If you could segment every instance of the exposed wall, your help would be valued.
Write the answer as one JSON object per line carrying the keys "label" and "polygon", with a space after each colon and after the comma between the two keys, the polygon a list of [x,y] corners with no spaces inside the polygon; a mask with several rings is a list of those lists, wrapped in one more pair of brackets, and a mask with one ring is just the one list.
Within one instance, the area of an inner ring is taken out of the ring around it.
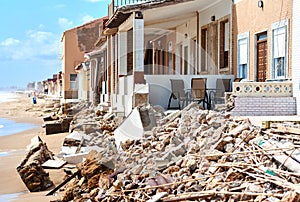
{"label": "exposed wall", "polygon": [[65,32],[64,31],[63,41],[63,45],[64,49],[63,54],[63,63],[62,61],[63,69],[63,84],[64,98],[67,99],[77,98],[77,92],[70,89],[70,74],[76,74],[75,69],[74,71],[75,66],[84,61],[84,52],[80,52],[79,48],[77,45],[78,40],[77,35],[77,31],[76,29],[72,29]]}
{"label": "exposed wall", "polygon": [[231,13],[232,5],[232,1],[230,0],[223,0],[213,6],[208,8],[204,10],[200,10],[199,13],[199,21],[200,27],[207,24],[211,23],[211,16],[215,16],[216,21],[217,20],[222,18],[227,15]]}
{"label": "exposed wall", "polygon": [[[291,59],[292,53],[291,49],[292,39],[291,35],[292,31],[292,12],[293,0],[263,0],[263,8],[258,8],[258,1],[248,0],[241,0],[233,5],[233,12],[232,16],[233,26],[233,66],[237,68],[237,35],[242,33],[249,32],[250,34],[250,44],[249,48],[250,54],[249,53],[250,63],[250,80],[255,80],[256,59],[255,58],[256,53],[255,38],[255,34],[265,31],[267,31],[268,37],[267,39],[268,43],[267,66],[267,79],[271,78],[270,73],[271,68],[272,44],[272,32],[271,25],[276,22],[283,21],[281,20],[289,19],[289,27],[288,34],[289,32],[288,40],[289,48],[288,53],[289,57],[288,58],[289,65],[288,66],[288,77],[291,78]],[[234,74],[237,75],[237,70],[234,68]]]}
{"label": "exposed wall", "polygon": [[[231,60],[232,51],[232,47],[231,43],[232,39],[231,34],[230,36],[231,30],[230,28],[231,26],[232,0],[223,0],[217,2],[212,6],[203,10],[199,10],[199,60],[198,64],[200,70],[202,62],[201,60],[201,56],[203,49],[201,49],[201,42],[202,38],[201,33],[202,35],[201,28],[206,27],[208,31],[208,50],[206,50],[208,55],[207,60],[206,71],[202,71],[201,74],[232,74],[232,68],[233,68]],[[220,28],[220,22],[228,19],[229,25],[229,37],[228,68],[220,68],[220,50],[221,46],[224,47],[220,40]],[[213,31],[214,28],[217,31]],[[217,28],[213,27],[217,26]]]}
{"label": "exposed wall", "polygon": [[99,36],[99,29],[104,19],[99,19],[92,21],[81,26],[68,30],[64,32],[62,40],[63,44],[63,61],[62,65],[64,76],[63,83],[64,99],[72,99],[77,98],[77,90],[71,90],[70,85],[70,74],[76,74],[75,69],[74,71],[75,66],[83,62],[84,62],[84,53],[92,51],[95,47],[95,43]]}

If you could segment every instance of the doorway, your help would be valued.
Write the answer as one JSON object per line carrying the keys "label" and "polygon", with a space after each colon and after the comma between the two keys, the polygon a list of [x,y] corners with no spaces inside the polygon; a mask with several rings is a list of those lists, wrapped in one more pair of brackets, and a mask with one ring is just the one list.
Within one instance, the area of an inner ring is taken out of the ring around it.
{"label": "doorway", "polygon": [[257,69],[256,80],[258,82],[265,82],[267,77],[267,72],[266,74],[267,68],[267,53],[268,49],[267,36],[267,32],[262,32],[264,33],[257,34],[257,52],[256,54],[257,58],[256,65],[257,63],[256,71]]}

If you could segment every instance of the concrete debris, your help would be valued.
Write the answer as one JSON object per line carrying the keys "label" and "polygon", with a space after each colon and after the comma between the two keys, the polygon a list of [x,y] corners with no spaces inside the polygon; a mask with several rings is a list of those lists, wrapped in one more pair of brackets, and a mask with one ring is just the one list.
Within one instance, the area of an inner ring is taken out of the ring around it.
{"label": "concrete debris", "polygon": [[145,131],[149,131],[154,127],[157,125],[157,118],[162,116],[160,112],[149,106],[140,106],[133,109],[133,110],[125,120],[114,130],[115,142],[117,146],[117,148],[120,148],[120,145],[127,140],[137,140],[143,138],[144,134]]}
{"label": "concrete debris", "polygon": [[46,168],[56,168],[56,169],[60,168],[67,163],[66,161],[58,159],[50,159],[41,165],[43,166],[41,167]]}
{"label": "concrete debris", "polygon": [[86,107],[86,103],[82,102],[78,104],[74,103],[70,103],[62,104],[64,105],[59,104],[59,100],[55,100],[49,99],[50,100],[46,100],[46,103],[44,113],[46,114],[43,118],[44,122],[44,126],[46,130],[46,134],[53,134],[65,132],[69,132],[70,126],[70,124],[73,119],[73,115],[83,109],[83,107]]}
{"label": "concrete debris", "polygon": [[196,103],[192,103],[182,110],[165,115],[150,106],[143,108],[136,107],[130,116],[123,121],[112,113],[107,113],[88,105],[86,109],[80,107],[71,124],[73,134],[68,137],[63,146],[65,153],[69,150],[75,156],[85,155],[77,166],[79,175],[73,176],[64,188],[65,193],[60,201],[203,201],[298,201],[300,186],[299,171],[300,163],[299,138],[295,129],[288,129],[288,135],[278,127],[275,131],[273,128],[265,129],[252,125],[249,119],[238,119],[231,117],[226,111],[218,111],[202,110],[202,106]]}
{"label": "concrete debris", "polygon": [[226,95],[225,104],[227,112],[228,111],[232,111],[230,110],[234,109],[235,105],[235,97],[237,97],[231,94],[227,94],[229,95]]}
{"label": "concrete debris", "polygon": [[49,160],[53,159],[53,154],[48,149],[46,143],[45,143],[40,139],[41,138],[37,136],[32,139],[31,144],[27,147],[28,149],[26,156],[17,168],[17,172],[18,172],[22,180],[25,184],[29,191],[34,192],[47,190],[49,187],[53,186],[53,182],[50,180],[49,175],[42,167],[42,163],[43,164]]}

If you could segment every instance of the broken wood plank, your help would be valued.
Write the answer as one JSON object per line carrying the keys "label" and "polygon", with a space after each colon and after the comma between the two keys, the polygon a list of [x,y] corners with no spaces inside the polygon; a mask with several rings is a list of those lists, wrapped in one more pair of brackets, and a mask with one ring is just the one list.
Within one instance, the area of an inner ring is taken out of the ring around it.
{"label": "broken wood plank", "polygon": [[[280,163],[286,167],[290,170],[297,173],[300,173],[300,164],[289,156],[284,153],[284,151],[283,149],[281,154],[276,154],[272,155],[273,158]],[[258,138],[255,140],[255,144],[256,144],[261,148],[264,150],[265,149],[277,149],[278,147],[270,142],[271,141],[266,140],[262,138]]]}
{"label": "broken wood plank", "polygon": [[278,125],[277,128],[278,131],[285,133],[291,133],[295,134],[300,135],[300,128],[290,127],[288,126]]}
{"label": "broken wood plank", "polygon": [[48,196],[52,195],[67,183],[72,179],[78,175],[80,174],[80,170],[78,170],[74,173],[60,184],[48,193],[45,195]]}
{"label": "broken wood plank", "polygon": [[266,196],[283,197],[284,195],[285,194],[267,193],[262,193],[244,192],[234,192],[224,191],[208,190],[210,191],[192,192],[183,194],[179,194],[176,196],[171,196],[163,198],[162,197],[162,201],[167,202],[171,202],[187,200],[194,200],[209,196],[212,196],[218,194],[233,195],[237,195],[242,196],[240,195],[257,196]]}

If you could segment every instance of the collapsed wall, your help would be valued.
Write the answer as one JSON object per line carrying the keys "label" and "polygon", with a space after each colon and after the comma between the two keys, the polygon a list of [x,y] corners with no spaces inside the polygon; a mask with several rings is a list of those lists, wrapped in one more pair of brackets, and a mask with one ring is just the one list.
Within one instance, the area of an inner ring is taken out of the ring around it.
{"label": "collapsed wall", "polygon": [[[277,134],[266,132],[258,127],[252,125],[248,119],[234,119],[228,113],[204,110],[195,102],[184,109],[169,115],[160,120],[158,125],[149,131],[145,131],[142,138],[121,141],[119,150],[115,144],[115,137],[110,133],[98,132],[93,137],[92,143],[103,149],[99,152],[92,151],[83,163],[78,166],[81,176],[73,180],[66,189],[65,194],[61,201],[80,201],[84,200],[101,201],[122,201],[126,200],[135,201],[155,201],[159,200],[166,201],[194,200],[225,201],[259,201],[268,200],[299,201],[299,185],[300,163],[296,143]],[[136,131],[131,130],[133,137]],[[288,142],[288,148],[283,142]]]}

